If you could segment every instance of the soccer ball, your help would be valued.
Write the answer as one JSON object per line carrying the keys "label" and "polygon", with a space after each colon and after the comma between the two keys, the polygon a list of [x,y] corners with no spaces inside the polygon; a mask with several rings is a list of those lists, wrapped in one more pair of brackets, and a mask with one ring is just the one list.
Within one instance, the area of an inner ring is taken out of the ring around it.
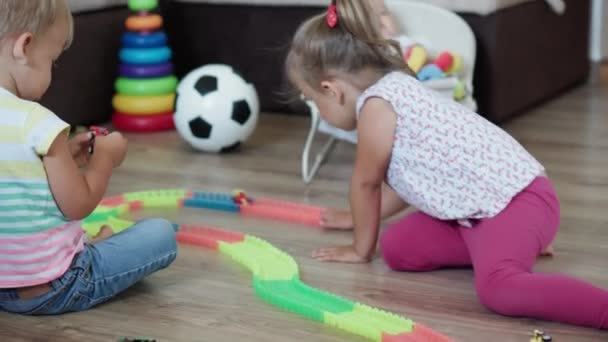
{"label": "soccer ball", "polygon": [[256,127],[259,113],[259,102],[257,93],[253,85],[248,83],[229,66],[225,65],[214,64],[204,66],[193,70],[181,80],[177,90],[174,120],[177,130],[183,138],[195,149],[207,152],[228,152],[236,149],[251,136]]}

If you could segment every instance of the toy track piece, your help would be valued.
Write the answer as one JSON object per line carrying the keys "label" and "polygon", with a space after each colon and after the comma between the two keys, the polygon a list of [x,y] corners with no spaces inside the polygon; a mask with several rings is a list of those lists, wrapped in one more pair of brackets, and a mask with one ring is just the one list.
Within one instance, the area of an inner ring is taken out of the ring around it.
{"label": "toy track piece", "polygon": [[184,206],[192,208],[201,208],[214,210],[218,210],[230,212],[237,212],[240,210],[238,205],[234,202],[232,196],[226,194],[206,192],[194,192],[191,197],[184,199]]}
{"label": "toy track piece", "polygon": [[269,303],[285,310],[302,315],[316,321],[324,322],[326,312],[332,312],[339,313],[351,311],[355,304],[347,300],[331,294],[308,286],[302,283],[297,277],[291,280],[283,281],[262,281],[254,276],[254,287],[256,294]]}
{"label": "toy track piece", "polygon": [[320,212],[322,208],[297,203],[272,199],[260,198],[262,199],[256,199],[256,203],[260,205],[277,207],[278,208],[282,208],[291,209],[310,212]]}
{"label": "toy track piece", "polygon": [[100,230],[104,226],[109,226],[115,234],[123,231],[131,227],[135,223],[130,221],[124,220],[114,217],[109,217],[106,221],[89,222],[85,221],[82,225],[82,229],[86,232],[89,237],[95,236]]}
{"label": "toy track piece", "polygon": [[379,342],[384,334],[401,334],[412,332],[413,321],[394,315],[382,310],[359,304],[356,303],[352,311],[337,314],[331,313],[326,313],[325,320],[326,324],[363,336]]}
{"label": "toy track piece", "polygon": [[236,243],[244,241],[245,237],[242,233],[232,232],[202,225],[182,225],[177,234],[177,240],[184,243],[212,249],[218,249],[220,242],[229,243]]}
{"label": "toy track piece", "polygon": [[124,204],[114,207],[99,207],[90,215],[84,220],[85,223],[100,222],[106,221],[112,217],[120,217],[126,214],[129,208],[128,204]]}
{"label": "toy track piece", "polygon": [[266,241],[247,235],[242,243],[232,244],[226,244],[220,243],[219,249],[221,253],[228,255],[234,260],[252,271],[253,274],[262,280],[276,280],[280,281],[289,280],[298,275],[298,267],[294,260],[287,254],[275,248]]}
{"label": "toy track piece", "polygon": [[320,226],[321,214],[321,210],[313,210],[299,209],[292,207],[279,207],[271,205],[263,204],[256,200],[253,204],[245,206],[241,206],[241,213],[246,216],[250,216],[273,219],[291,223],[307,225],[318,227]]}
{"label": "toy track piece", "polygon": [[190,234],[182,232],[181,229],[177,232],[176,237],[177,241],[181,243],[217,250],[219,245],[218,241],[216,239],[210,238],[206,236],[197,234]]}
{"label": "toy track piece", "polygon": [[109,225],[114,233],[119,233],[129,228],[134,224],[136,223],[128,220],[124,220],[117,218],[111,217],[108,221],[108,227]]}
{"label": "toy track piece", "polygon": [[446,336],[434,331],[423,325],[419,324],[415,324],[412,332],[395,335],[383,334],[381,342],[416,342],[420,341],[429,342],[438,342],[453,341]]}
{"label": "toy track piece", "polygon": [[122,196],[128,200],[141,200],[150,198],[161,197],[186,197],[191,192],[181,189],[164,189],[160,190],[156,190],[135,192],[127,193]]}
{"label": "toy track piece", "polygon": [[100,202],[100,206],[115,207],[125,204],[125,200],[123,196],[119,194],[119,196],[106,197]]}
{"label": "toy track piece", "polygon": [[182,206],[183,199],[190,194],[184,190],[158,190],[156,191],[152,191],[128,193],[123,196],[129,202],[140,201],[142,205],[142,208],[150,209],[151,208],[177,208]]}

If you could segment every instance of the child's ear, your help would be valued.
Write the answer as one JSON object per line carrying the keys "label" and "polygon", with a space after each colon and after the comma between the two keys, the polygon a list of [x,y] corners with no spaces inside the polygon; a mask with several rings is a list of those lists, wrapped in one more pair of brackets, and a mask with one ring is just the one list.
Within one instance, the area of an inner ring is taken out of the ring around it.
{"label": "child's ear", "polygon": [[33,38],[33,34],[31,32],[27,32],[19,35],[15,41],[13,47],[13,58],[20,64],[24,65],[28,63],[29,51],[30,50]]}
{"label": "child's ear", "polygon": [[343,97],[343,93],[337,82],[328,80],[321,82],[321,86],[322,90],[325,95],[333,97],[339,100]]}

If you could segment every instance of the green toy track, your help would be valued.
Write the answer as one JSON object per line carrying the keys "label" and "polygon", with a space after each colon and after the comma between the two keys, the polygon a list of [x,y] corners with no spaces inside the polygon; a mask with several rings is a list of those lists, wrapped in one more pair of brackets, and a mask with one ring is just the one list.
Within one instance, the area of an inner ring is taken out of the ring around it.
{"label": "green toy track", "polygon": [[[249,269],[253,274],[253,286],[257,295],[272,304],[287,310],[372,340],[385,342],[426,341],[448,342],[453,340],[430,329],[400,316],[346,299],[311,287],[301,282],[297,264],[292,257],[265,241],[250,235],[202,226],[180,226],[176,237],[180,243],[189,244],[217,250]],[[167,190],[133,193],[106,199],[85,221],[83,227],[90,235],[94,235],[103,225],[109,225],[116,232],[126,229],[134,223],[119,218],[128,213],[140,209],[175,207],[184,206],[210,208],[236,212],[240,211],[240,206],[235,204],[231,195],[196,193],[180,190]]]}

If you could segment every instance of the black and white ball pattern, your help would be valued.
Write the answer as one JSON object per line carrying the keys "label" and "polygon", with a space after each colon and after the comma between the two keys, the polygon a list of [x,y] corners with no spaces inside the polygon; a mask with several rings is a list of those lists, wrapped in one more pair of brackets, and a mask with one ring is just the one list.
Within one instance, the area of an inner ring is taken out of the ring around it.
{"label": "black and white ball pattern", "polygon": [[174,121],[177,129],[181,136],[195,149],[208,152],[226,152],[234,150],[250,137],[256,127],[259,113],[259,101],[257,93],[253,85],[248,83],[229,66],[216,64],[203,66],[192,71],[182,79],[178,87],[177,92]]}

